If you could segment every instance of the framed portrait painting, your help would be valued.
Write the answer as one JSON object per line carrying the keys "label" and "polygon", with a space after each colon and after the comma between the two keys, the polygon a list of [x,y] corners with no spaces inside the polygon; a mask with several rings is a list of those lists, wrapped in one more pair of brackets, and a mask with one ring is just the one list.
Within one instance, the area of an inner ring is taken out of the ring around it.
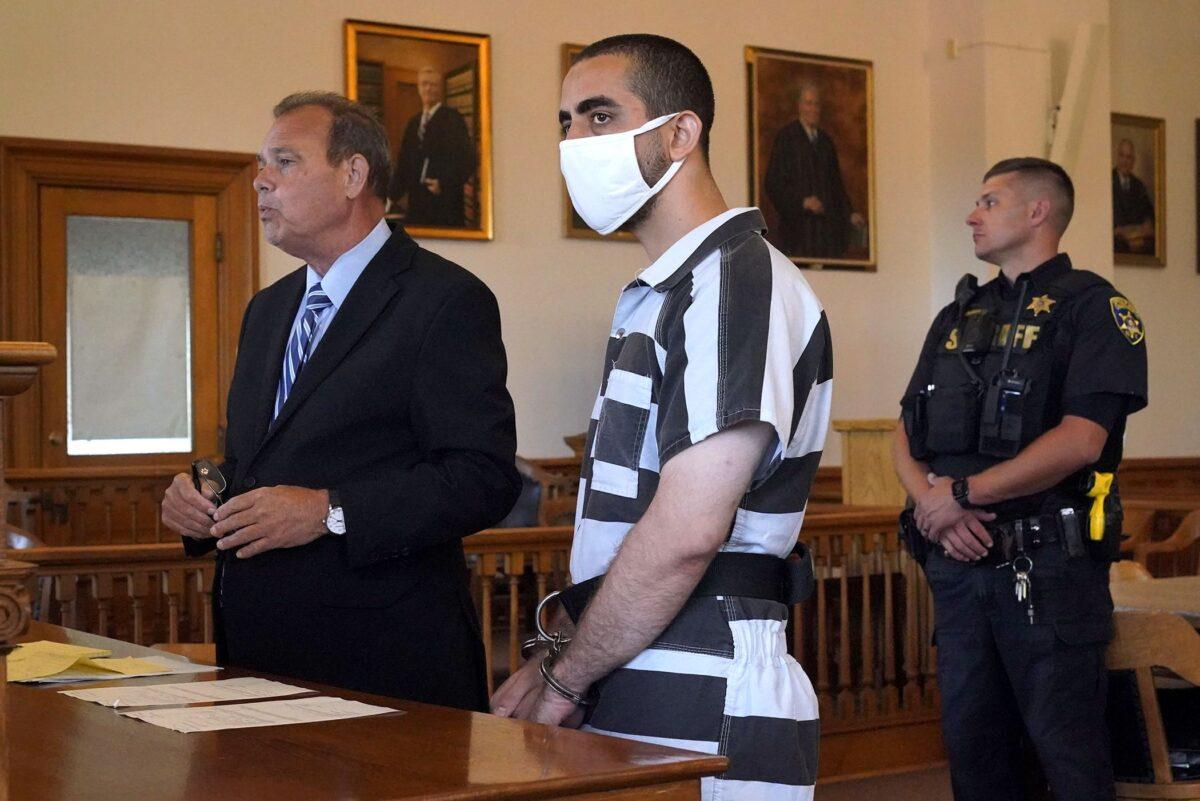
{"label": "framed portrait painting", "polygon": [[1113,211],[1113,246],[1115,263],[1126,265],[1165,266],[1166,219],[1165,196],[1165,121],[1161,119],[1114,113],[1111,118],[1112,161],[1111,180]]}
{"label": "framed portrait painting", "polygon": [[[602,235],[590,228],[574,208],[564,181],[561,192],[564,212],[564,234],[569,238],[594,239],[616,241],[636,241],[632,233],[620,230],[608,235]],[[561,46],[560,77],[560,84],[570,69],[576,55],[584,49],[585,45],[573,43],[565,43]]]}
{"label": "framed portrait painting", "polygon": [[490,36],[350,20],[344,25],[346,64],[346,96],[373,109],[387,131],[392,152],[392,172],[388,195],[388,218],[401,222],[412,236],[491,240],[493,234],[490,81]]}
{"label": "framed portrait painting", "polygon": [[748,73],[750,190],[751,201],[762,209],[768,228],[767,239],[801,267],[876,270],[873,114],[873,65],[866,61],[749,47],[744,50]]}

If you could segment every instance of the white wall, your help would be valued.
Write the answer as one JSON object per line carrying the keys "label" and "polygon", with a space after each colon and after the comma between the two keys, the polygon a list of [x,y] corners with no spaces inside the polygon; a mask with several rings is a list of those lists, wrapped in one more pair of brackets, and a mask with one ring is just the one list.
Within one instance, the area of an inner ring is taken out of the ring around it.
{"label": "white wall", "polygon": [[[875,67],[878,273],[808,272],[808,276],[827,307],[835,340],[835,418],[893,416],[932,311],[947,301],[953,282],[967,269],[976,268],[963,222],[997,136],[988,139],[987,80],[1009,92],[1021,69],[999,58],[946,62],[945,37],[1019,36],[1050,50],[1051,85],[1061,84],[1075,25],[1081,18],[1108,22],[1105,0],[1067,0],[1052,5],[1031,0],[848,0],[834,4],[812,0],[762,0],[740,4],[714,0],[651,4],[627,0],[590,4],[532,0],[431,4],[393,0],[158,1],[10,0],[0,5],[0,135],[254,152],[270,122],[271,105],[293,90],[343,88],[342,19],[354,18],[487,33],[493,36],[496,239],[492,243],[425,240],[424,244],[474,271],[492,287],[500,300],[523,455],[566,454],[560,437],[584,429],[601,368],[602,348],[616,294],[645,260],[636,244],[567,240],[561,234],[562,204],[556,154],[559,46],[621,32],[648,31],[676,37],[696,50],[713,75],[717,101],[712,160],[715,174],[731,204],[747,203],[745,44],[873,60]],[[1107,67],[1089,93],[1087,137],[1081,153],[1081,207],[1067,244],[1089,266],[1105,271],[1107,231]],[[1200,442],[1181,431],[1158,435],[1129,443],[1132,454],[1200,453]],[[1186,217],[1172,211],[1169,274],[1194,289],[1195,270],[1173,260],[1187,252]],[[267,284],[292,269],[292,259],[264,245],[261,280]],[[1154,349],[1169,337],[1158,310],[1132,286],[1126,289],[1146,310]],[[1120,48],[1139,50],[1129,70],[1157,75],[1141,64],[1158,42],[1139,35],[1137,42],[1119,38]],[[1173,78],[1181,93],[1200,62],[1181,42],[1178,55],[1189,64]],[[1185,157],[1184,125],[1168,127],[1168,152]],[[1185,193],[1186,173],[1167,182],[1173,197]],[[832,438],[825,463],[839,463],[839,448]],[[1177,17],[1197,3],[1179,1],[1172,5]],[[1152,113],[1131,105],[1120,110]]]}
{"label": "white wall", "polygon": [[[1166,268],[1117,266],[1114,282],[1133,301],[1146,322],[1150,365],[1150,409],[1130,419],[1127,436],[1128,450],[1133,455],[1186,456],[1200,454],[1200,423],[1196,422],[1200,396],[1200,357],[1195,346],[1200,328],[1200,276],[1197,272],[1197,208],[1196,121],[1200,116],[1200,3],[1195,0],[1155,0],[1151,4],[1134,0],[1113,0],[1111,48],[1112,111],[1166,119]],[[1110,167],[1110,159],[1097,166]]]}

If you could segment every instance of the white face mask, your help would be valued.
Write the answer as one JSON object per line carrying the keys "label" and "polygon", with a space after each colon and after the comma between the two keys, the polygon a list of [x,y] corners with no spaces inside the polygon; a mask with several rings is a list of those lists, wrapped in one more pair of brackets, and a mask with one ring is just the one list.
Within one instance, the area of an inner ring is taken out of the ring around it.
{"label": "white face mask", "polygon": [[560,141],[560,167],[575,209],[589,226],[601,234],[609,234],[616,230],[666,185],[682,166],[683,160],[674,162],[653,187],[647,185],[638,163],[634,141],[639,134],[658,128],[679,114],[675,113],[657,118],[634,130],[611,134]]}

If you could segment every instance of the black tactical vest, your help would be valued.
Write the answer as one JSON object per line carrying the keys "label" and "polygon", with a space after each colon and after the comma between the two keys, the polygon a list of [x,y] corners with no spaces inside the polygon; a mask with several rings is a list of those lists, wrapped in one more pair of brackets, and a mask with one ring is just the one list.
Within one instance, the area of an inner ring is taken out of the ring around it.
{"label": "black tactical vest", "polygon": [[[1066,322],[1073,303],[1089,289],[1109,282],[1089,271],[1072,270],[1038,289],[1032,281],[1022,280],[1010,287],[1002,276],[978,289],[942,327],[934,354],[930,380],[918,397],[906,400],[905,417],[913,457],[928,462],[935,474],[954,477],[973,475],[1011,457],[1042,434],[1061,423],[1064,380],[1071,353],[1071,328]],[[1003,516],[1039,513],[1048,495],[1055,494],[1054,504],[1078,499],[1079,476],[1071,476],[1053,491],[1002,503],[994,509]],[[996,399],[988,396],[1002,371],[1007,378],[1003,385],[1022,389],[999,399],[1008,416],[996,418]],[[997,452],[997,437],[1005,433],[1011,452],[1004,456]],[[919,405],[924,405],[924,426],[912,424]]]}

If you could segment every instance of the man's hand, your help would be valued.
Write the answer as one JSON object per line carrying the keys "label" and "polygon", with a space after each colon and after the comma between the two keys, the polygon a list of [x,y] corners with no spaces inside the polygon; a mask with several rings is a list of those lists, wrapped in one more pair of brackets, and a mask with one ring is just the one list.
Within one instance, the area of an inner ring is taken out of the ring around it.
{"label": "man's hand", "polygon": [[545,651],[539,651],[507,679],[492,697],[490,704],[493,714],[547,724],[577,728],[583,720],[583,710],[555,692],[545,683],[540,674],[540,664],[545,655]]}
{"label": "man's hand", "polygon": [[429,192],[434,195],[440,195],[441,193],[440,179],[432,178],[428,178],[424,180],[424,185]]}
{"label": "man's hand", "polygon": [[539,664],[545,653],[544,649],[538,651],[517,670],[509,676],[496,691],[490,700],[491,712],[497,716],[529,719],[536,705],[544,683],[539,670]]}
{"label": "man's hand", "polygon": [[861,228],[865,226],[865,218],[860,212],[853,212],[850,216],[850,221],[852,225],[858,228]]}
{"label": "man's hand", "polygon": [[203,495],[195,489],[189,475],[185,473],[178,473],[173,479],[164,496],[161,509],[162,522],[170,529],[182,535],[199,539],[213,538],[212,528],[214,516],[217,510],[214,501],[216,497],[210,488],[205,487]]}
{"label": "man's hand", "polygon": [[217,522],[211,529],[211,535],[220,538],[217,547],[222,550],[237,549],[238,558],[248,558],[272,549],[294,547],[306,544],[327,533],[325,525],[329,501],[328,491],[288,486],[276,486],[257,489],[235,497],[218,509],[214,517]]}
{"label": "man's hand", "polygon": [[967,510],[962,508],[954,498],[952,492],[952,481],[946,477],[940,477],[930,474],[927,479],[931,487],[916,499],[915,519],[925,538],[940,544],[949,556],[964,561],[974,561],[986,555],[993,541],[982,522],[995,519],[995,514],[978,510]]}
{"label": "man's hand", "polygon": [[541,724],[571,728],[577,728],[581,725],[584,715],[584,710],[562,696],[543,683],[541,691],[537,694],[535,703],[529,714],[525,719]]}
{"label": "man's hand", "polygon": [[802,202],[803,208],[814,214],[822,214],[824,211],[824,207],[822,202],[816,195],[811,195],[804,198]]}

